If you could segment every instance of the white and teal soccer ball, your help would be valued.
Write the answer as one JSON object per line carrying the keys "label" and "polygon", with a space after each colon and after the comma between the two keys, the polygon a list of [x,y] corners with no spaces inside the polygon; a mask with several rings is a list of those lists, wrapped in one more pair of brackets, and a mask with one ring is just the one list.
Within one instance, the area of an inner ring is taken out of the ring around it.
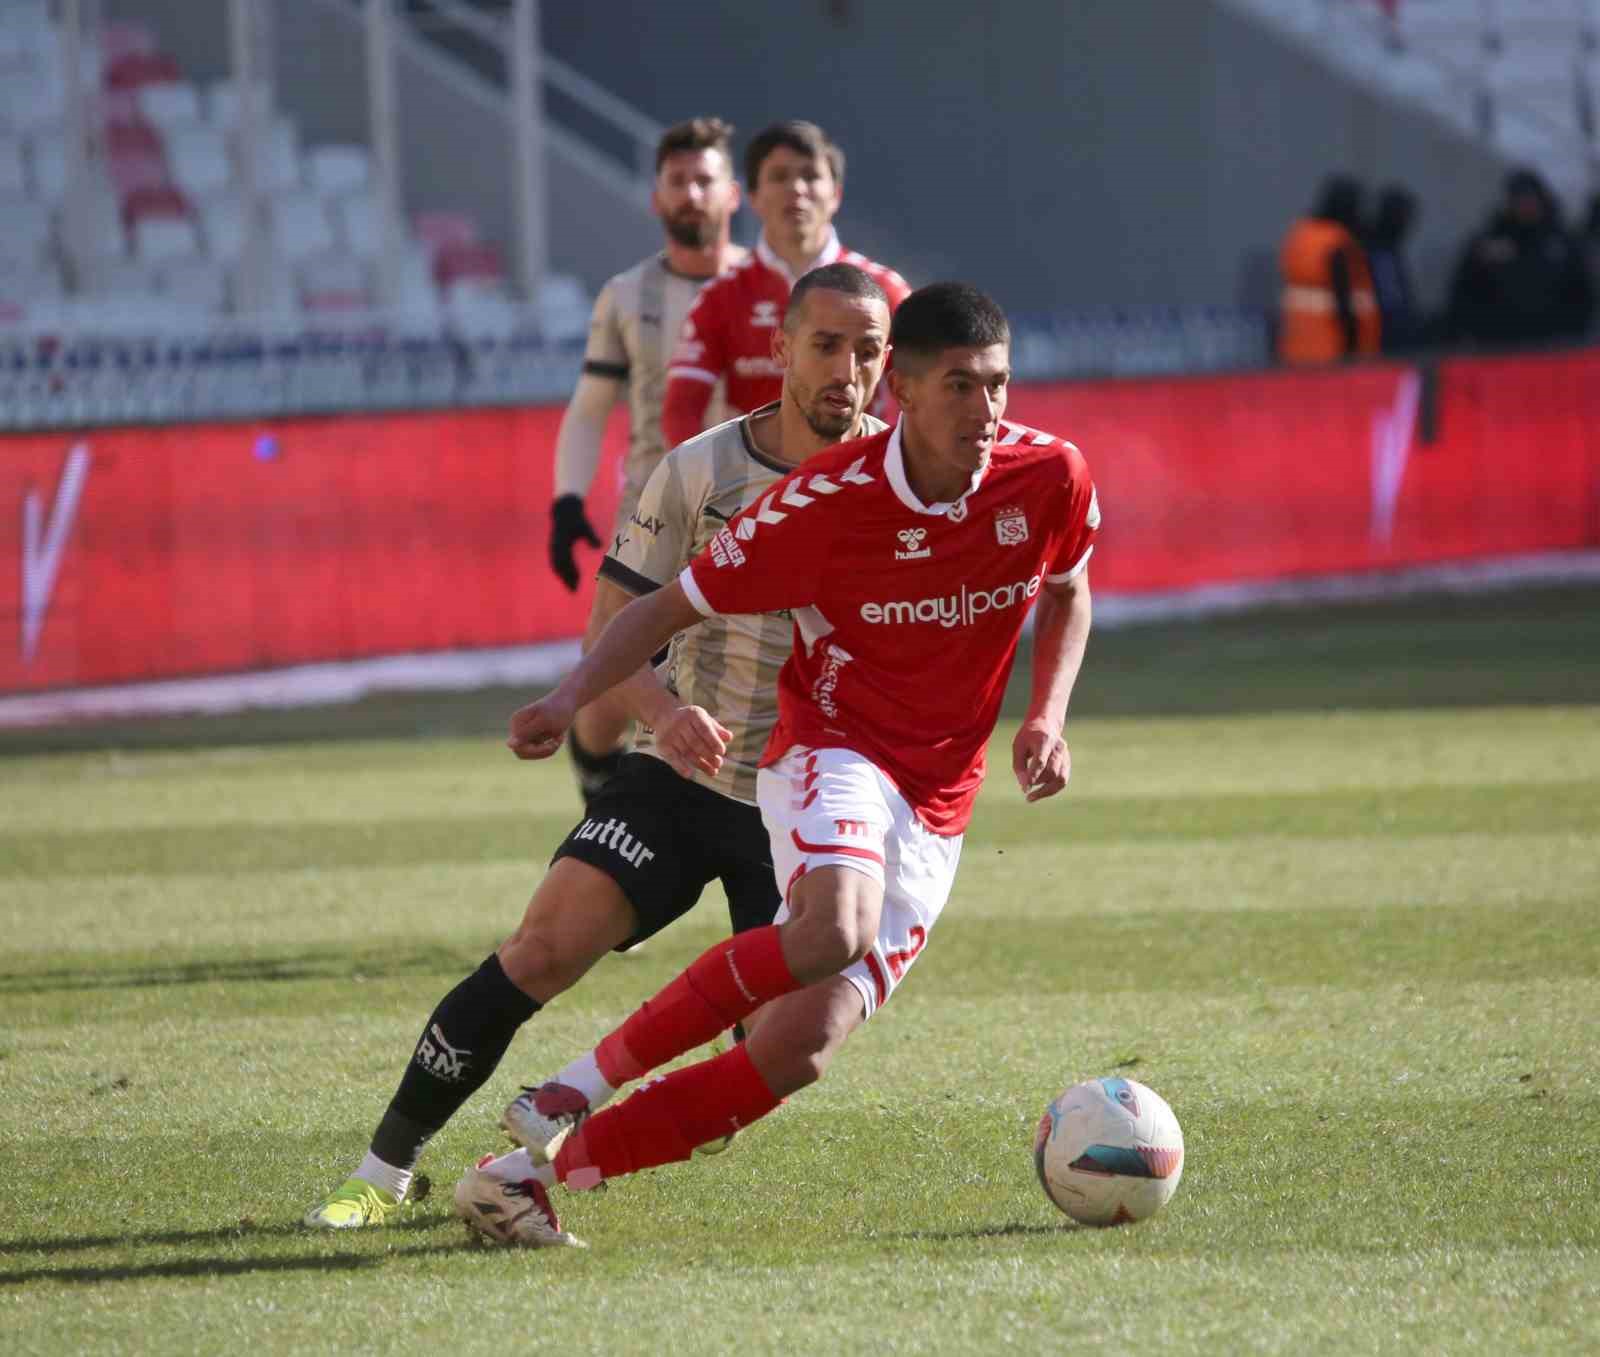
{"label": "white and teal soccer ball", "polygon": [[1156,1213],[1175,1193],[1183,1172],[1184,1144],[1180,1125],[1167,1102],[1143,1084],[1125,1078],[1099,1078],[1071,1086],[1048,1106],[1035,1136],[1035,1163],[1040,1182],[1051,1201],[1072,1219],[1085,1225],[1106,1226],[1138,1222]]}

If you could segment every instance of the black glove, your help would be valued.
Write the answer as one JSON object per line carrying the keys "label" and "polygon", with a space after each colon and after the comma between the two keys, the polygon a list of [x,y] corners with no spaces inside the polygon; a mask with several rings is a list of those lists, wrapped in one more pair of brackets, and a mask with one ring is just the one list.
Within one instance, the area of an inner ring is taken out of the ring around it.
{"label": "black glove", "polygon": [[583,498],[575,493],[557,497],[552,505],[549,556],[551,567],[569,591],[577,592],[579,578],[578,566],[574,558],[574,547],[581,540],[599,549],[602,544],[586,516]]}

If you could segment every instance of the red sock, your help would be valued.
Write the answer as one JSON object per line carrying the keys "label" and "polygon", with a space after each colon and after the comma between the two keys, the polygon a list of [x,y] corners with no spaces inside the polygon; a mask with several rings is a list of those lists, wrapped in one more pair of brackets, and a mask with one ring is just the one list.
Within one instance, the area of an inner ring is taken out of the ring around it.
{"label": "red sock", "polygon": [[593,1187],[605,1179],[689,1158],[695,1147],[753,1124],[783,1101],[773,1096],[742,1043],[723,1054],[676,1071],[644,1087],[620,1103],[603,1109],[584,1121],[562,1147],[554,1162],[558,1180],[577,1190]]}
{"label": "red sock", "polygon": [[783,957],[777,924],[741,933],[713,946],[599,1044],[594,1055],[602,1075],[612,1087],[619,1087],[648,1071],[715,1038],[769,1000],[800,988]]}

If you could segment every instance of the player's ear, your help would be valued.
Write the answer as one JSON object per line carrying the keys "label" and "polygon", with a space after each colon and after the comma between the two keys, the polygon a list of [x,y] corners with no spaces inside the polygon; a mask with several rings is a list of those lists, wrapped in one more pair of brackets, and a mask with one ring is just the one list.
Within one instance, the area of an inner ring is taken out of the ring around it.
{"label": "player's ear", "polygon": [[913,378],[899,368],[891,366],[886,375],[890,391],[898,405],[903,409],[911,409],[915,402],[915,383]]}
{"label": "player's ear", "polygon": [[792,349],[790,336],[781,322],[773,331],[771,343],[771,357],[780,369],[787,370]]}

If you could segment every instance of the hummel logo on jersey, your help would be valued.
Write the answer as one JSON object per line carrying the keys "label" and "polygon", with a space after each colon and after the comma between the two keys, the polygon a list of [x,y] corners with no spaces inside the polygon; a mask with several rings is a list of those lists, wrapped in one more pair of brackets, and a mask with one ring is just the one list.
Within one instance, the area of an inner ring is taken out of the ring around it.
{"label": "hummel logo on jersey", "polygon": [[926,528],[906,528],[897,532],[896,537],[903,545],[903,550],[897,549],[894,554],[896,560],[918,559],[931,557],[931,547],[925,547],[921,545],[926,536]]}
{"label": "hummel logo on jersey", "polygon": [[834,820],[838,837],[877,837],[874,833],[874,828],[869,822],[856,820],[841,820]]}
{"label": "hummel logo on jersey", "polygon": [[1002,546],[1020,545],[1028,541],[1028,526],[1024,509],[1019,506],[1007,506],[995,511],[995,529],[997,541]]}
{"label": "hummel logo on jersey", "polygon": [[574,834],[574,839],[582,841],[594,841],[600,846],[613,849],[626,861],[637,869],[657,855],[627,831],[626,822],[610,818],[603,823],[590,817]]}
{"label": "hummel logo on jersey", "polygon": [[769,328],[774,327],[778,324],[778,304],[771,300],[759,300],[754,305],[751,320],[752,326]]}
{"label": "hummel logo on jersey", "polygon": [[709,550],[715,565],[720,568],[725,567],[736,568],[745,564],[747,558],[735,537],[726,527],[716,533],[709,543]]}
{"label": "hummel logo on jersey", "polygon": [[945,628],[972,625],[985,614],[1006,609],[1036,597],[1042,582],[1042,574],[996,588],[992,590],[968,590],[964,584],[958,594],[919,600],[861,604],[860,612],[861,619],[870,624],[894,624],[934,622]]}
{"label": "hummel logo on jersey", "polygon": [[433,1022],[421,1038],[415,1052],[414,1060],[436,1078],[449,1082],[459,1082],[465,1077],[466,1058],[473,1054],[470,1050],[454,1048],[446,1039],[439,1025]]}

